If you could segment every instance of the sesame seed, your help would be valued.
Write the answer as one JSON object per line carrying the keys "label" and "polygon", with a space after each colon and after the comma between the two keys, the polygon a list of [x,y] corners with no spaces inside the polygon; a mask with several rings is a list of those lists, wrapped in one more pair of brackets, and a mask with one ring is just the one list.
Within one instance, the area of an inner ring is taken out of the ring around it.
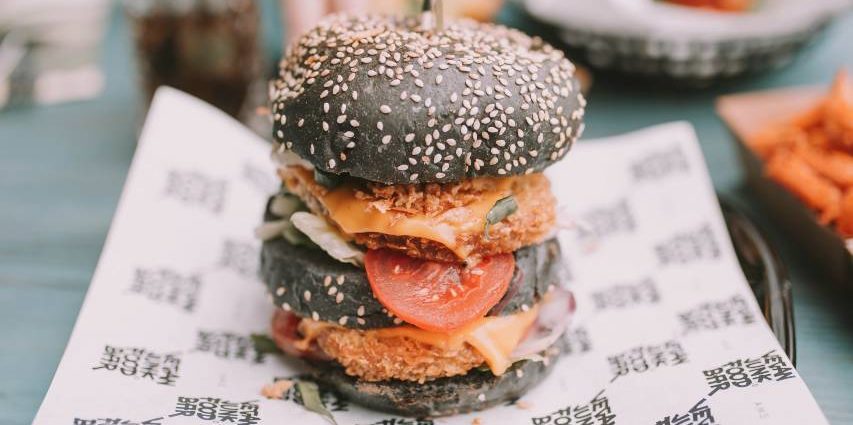
{"label": "sesame seed", "polygon": [[319,315],[316,311],[312,311],[311,316],[314,321],[319,321]]}
{"label": "sesame seed", "polygon": [[366,321],[365,320],[361,318],[357,318],[356,320],[359,325],[365,325],[366,323]]}
{"label": "sesame seed", "polygon": [[346,276],[344,275],[339,275],[336,279],[337,284],[339,285],[343,285],[345,282]]}
{"label": "sesame seed", "polygon": [[336,303],[340,304],[343,300],[344,299],[344,295],[342,292],[338,292],[335,299]]}
{"label": "sesame seed", "polygon": [[277,296],[282,296],[286,292],[286,288],[282,286],[282,287],[277,288],[275,292]]}
{"label": "sesame seed", "polygon": [[284,302],[283,304],[282,302],[281,308],[286,311],[291,311],[291,307],[288,302]]}
{"label": "sesame seed", "polygon": [[365,309],[363,305],[360,305],[357,310],[357,315],[360,316],[364,316],[365,312]]}
{"label": "sesame seed", "polygon": [[343,326],[346,325],[348,318],[347,316],[341,316],[338,321],[339,325]]}
{"label": "sesame seed", "polygon": [[303,296],[306,302],[310,302],[311,298],[311,293],[309,290],[305,290]]}
{"label": "sesame seed", "polygon": [[[414,39],[407,23],[376,17],[352,17],[335,16],[311,30],[294,44],[287,62],[283,62],[279,78],[269,86],[275,121],[282,123],[275,136],[280,140],[287,136],[283,127],[288,119],[302,127],[307,119],[280,113],[315,92],[306,89],[313,84],[319,85],[322,99],[348,91],[350,95],[337,99],[357,101],[361,91],[398,93],[401,101],[424,102],[425,108],[412,107],[413,119],[428,123],[428,131],[418,130],[413,137],[406,135],[402,138],[412,144],[411,154],[402,161],[413,172],[420,162],[432,165],[433,177],[442,175],[464,158],[465,166],[479,170],[488,162],[496,174],[531,172],[539,151],[552,160],[559,159],[579,136],[582,126],[584,100],[577,89],[574,66],[552,47],[506,29],[485,24],[460,25],[449,22],[440,37],[419,34]],[[337,103],[341,111],[333,120],[320,120],[325,134],[308,135],[311,154],[329,142],[330,124],[348,124],[353,131],[361,124],[357,119],[345,117],[347,104]],[[408,82],[420,88],[431,82],[440,85],[448,79],[447,94],[452,105],[433,101],[428,93],[394,92],[411,75]],[[340,137],[352,137],[344,142],[347,149],[368,149],[370,144],[358,145],[352,132],[342,128],[334,133]],[[384,135],[383,123],[375,120],[383,146],[389,144],[398,133]],[[382,114],[397,112],[393,103],[379,105]],[[536,139],[539,146],[519,144],[525,137]],[[336,152],[342,162],[354,152]],[[512,105],[502,105],[502,99],[516,96]],[[458,145],[472,146],[475,151],[466,154]],[[367,82],[356,77],[365,75],[380,78]],[[416,173],[398,177],[417,181]],[[336,166],[337,156],[328,162],[328,169]],[[330,113],[331,105],[323,103],[323,113]],[[292,147],[293,141],[283,141],[279,146]],[[429,74],[434,65],[441,71]],[[488,154],[497,145],[499,152]]]}

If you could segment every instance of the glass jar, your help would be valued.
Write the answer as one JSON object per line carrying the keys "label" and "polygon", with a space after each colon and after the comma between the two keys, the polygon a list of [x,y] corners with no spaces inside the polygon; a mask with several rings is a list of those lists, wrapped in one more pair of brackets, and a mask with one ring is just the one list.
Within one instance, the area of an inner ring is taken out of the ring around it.
{"label": "glass jar", "polygon": [[149,102],[158,86],[167,85],[194,95],[218,107],[234,117],[240,116],[252,84],[259,76],[262,64],[259,42],[259,17],[256,0],[127,0],[123,3],[132,28],[144,94]]}

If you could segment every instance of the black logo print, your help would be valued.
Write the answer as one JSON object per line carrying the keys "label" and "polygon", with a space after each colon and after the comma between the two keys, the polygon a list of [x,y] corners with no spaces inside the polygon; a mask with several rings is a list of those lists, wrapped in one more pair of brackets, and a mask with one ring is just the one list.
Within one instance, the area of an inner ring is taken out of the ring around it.
{"label": "black logo print", "polygon": [[710,225],[706,223],[697,229],[676,234],[675,236],[655,246],[655,251],[660,263],[664,265],[671,264],[681,264],[688,263],[702,259],[717,259],[720,255],[720,249]]}
{"label": "black logo print", "polygon": [[605,390],[602,390],[588,403],[576,405],[570,405],[544,416],[536,417],[532,417],[531,421],[533,425],[564,425],[573,424],[596,425],[616,425],[616,416],[612,411],[608,399],[605,394]]}
{"label": "black logo print", "polygon": [[173,413],[168,417],[184,416],[193,417],[205,421],[214,421],[222,423],[233,423],[239,425],[254,425],[260,422],[258,401],[234,402],[212,397],[181,397],[179,396]]}
{"label": "black logo print", "polygon": [[186,276],[182,275],[171,269],[137,269],[129,289],[131,293],[139,294],[151,300],[156,302],[175,306],[187,312],[193,312],[197,303],[201,286],[201,280],[197,275]]}
{"label": "black logo print", "polygon": [[227,180],[212,178],[196,171],[180,171],[172,170],[168,173],[165,191],[166,196],[179,200],[185,204],[200,207],[216,214],[220,213],[224,207],[227,185]]}
{"label": "black logo print", "polygon": [[225,332],[198,330],[195,347],[195,351],[209,353],[219,358],[226,359],[236,359],[247,360],[256,363],[263,363],[264,359],[264,353],[257,351],[251,337],[242,335],[237,335],[229,332]]}
{"label": "black logo print", "polygon": [[581,354],[588,352],[592,349],[592,342],[586,328],[582,327],[577,327],[569,329],[563,336],[566,355]]}
{"label": "black logo print", "polygon": [[630,373],[642,373],[662,367],[673,366],[679,365],[688,361],[687,355],[680,343],[674,340],[670,340],[662,344],[656,345],[648,345],[638,346],[607,358],[614,376],[612,380]]}
{"label": "black logo print", "polygon": [[685,413],[676,414],[664,417],[664,418],[656,422],[655,425],[712,425],[716,424],[710,408],[706,403],[706,398],[703,398],[698,402]]}
{"label": "black logo print", "polygon": [[78,418],[74,418],[72,425],[163,425],[164,417],[159,417],[142,421],[133,420],[115,417],[107,417],[105,418],[86,419]]}
{"label": "black logo print", "polygon": [[259,269],[260,254],[257,244],[248,242],[227,239],[223,242],[223,246],[219,262],[221,266],[228,268],[246,277],[257,277]]}
{"label": "black logo print", "polygon": [[118,347],[105,345],[103,353],[97,365],[92,367],[92,370],[101,370],[114,372],[125,376],[146,379],[161,385],[174,386],[178,378],[181,361],[180,355],[176,353],[159,354],[143,348],[133,347]]}
{"label": "black logo print", "polygon": [[655,284],[650,278],[647,278],[636,284],[620,284],[592,293],[593,302],[597,310],[614,309],[619,309],[641,304],[653,304],[658,302],[660,298],[658,291]]}
{"label": "black logo print", "polygon": [[737,325],[748,325],[756,322],[756,319],[746,300],[740,295],[736,295],[728,299],[722,301],[712,302],[706,302],[690,310],[678,314],[678,318],[682,325],[685,332],[690,332],[704,330],[712,330]]}
{"label": "black logo print", "polygon": [[758,358],[751,358],[737,359],[727,363],[718,368],[703,371],[706,382],[711,390],[708,395],[712,395],[719,391],[728,390],[734,388],[742,388],[760,384],[766,381],[774,382],[795,378],[794,368],[774,349]]}
{"label": "black logo print", "polygon": [[365,425],[435,425],[434,421],[430,419],[417,419],[397,417],[390,417],[392,418],[387,418]]}
{"label": "black logo print", "polygon": [[604,206],[589,210],[581,215],[580,237],[585,239],[594,238],[601,238],[620,233],[629,233],[634,231],[636,227],[635,219],[626,199],[623,199],[612,205]]}
{"label": "black logo print", "polygon": [[244,163],[242,172],[242,176],[256,189],[263,194],[268,194],[276,192],[280,183],[265,169],[254,164],[248,163]]}
{"label": "black logo print", "polygon": [[670,175],[686,173],[689,171],[689,165],[686,157],[679,146],[676,145],[665,150],[653,151],[631,164],[630,168],[633,178],[638,181],[660,179]]}

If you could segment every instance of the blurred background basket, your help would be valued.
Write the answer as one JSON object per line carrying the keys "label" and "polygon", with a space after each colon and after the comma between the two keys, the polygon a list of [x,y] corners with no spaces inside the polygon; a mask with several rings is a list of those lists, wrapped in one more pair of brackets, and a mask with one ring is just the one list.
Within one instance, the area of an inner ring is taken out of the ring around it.
{"label": "blurred background basket", "polygon": [[760,0],[749,10],[741,12],[726,12],[690,7],[650,0],[517,0],[534,19],[556,28],[558,36],[573,57],[580,59],[594,68],[616,71],[627,74],[702,86],[724,79],[779,68],[790,63],[799,50],[822,32],[832,19],[851,6],[850,0]]}

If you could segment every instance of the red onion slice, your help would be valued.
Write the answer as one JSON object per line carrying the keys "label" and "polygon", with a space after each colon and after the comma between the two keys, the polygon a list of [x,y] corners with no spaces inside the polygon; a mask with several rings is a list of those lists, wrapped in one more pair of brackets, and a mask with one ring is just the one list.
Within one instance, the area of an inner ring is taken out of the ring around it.
{"label": "red onion slice", "polygon": [[568,289],[557,287],[548,293],[542,303],[536,320],[511,355],[513,361],[529,358],[544,351],[555,343],[567,329],[575,310],[575,298]]}

